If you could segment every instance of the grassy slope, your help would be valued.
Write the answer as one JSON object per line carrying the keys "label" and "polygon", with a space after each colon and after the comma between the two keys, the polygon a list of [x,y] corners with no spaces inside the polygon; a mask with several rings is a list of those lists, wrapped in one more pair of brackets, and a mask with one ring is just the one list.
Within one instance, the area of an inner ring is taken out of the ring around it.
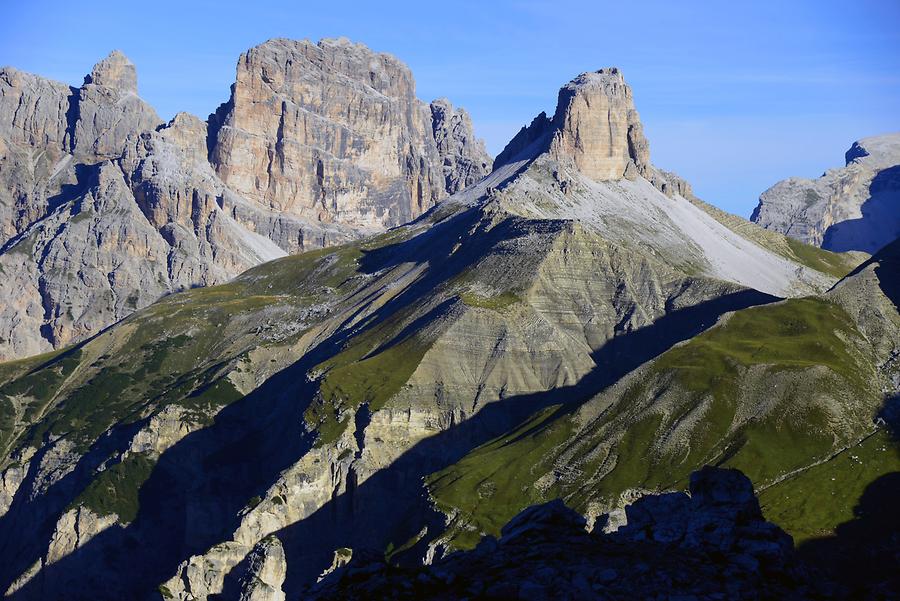
{"label": "grassy slope", "polygon": [[[448,512],[455,508],[461,515],[453,544],[469,548],[478,538],[478,532],[497,534],[499,527],[526,505],[560,496],[583,511],[592,500],[614,501],[624,490],[637,487],[654,489],[683,488],[690,472],[706,463],[719,463],[744,470],[756,483],[764,483],[832,454],[835,443],[833,416],[806,395],[811,390],[858,392],[862,406],[877,405],[878,393],[870,388],[871,366],[844,342],[859,336],[843,310],[823,300],[807,298],[739,311],[726,322],[663,354],[622,393],[597,421],[580,430],[568,415],[536,416],[527,433],[511,433],[472,452],[465,459],[429,478],[430,491],[438,506]],[[805,380],[807,384],[785,394],[787,401],[748,419],[737,418],[749,368],[763,369],[787,382]],[[790,495],[785,484],[768,492],[767,502],[780,508],[778,513],[789,530],[804,498]],[[703,413],[688,436],[689,446],[667,451],[661,443],[698,410]],[[680,399],[663,410],[654,407],[654,399],[672,389]],[[819,527],[833,528],[838,515],[846,514],[849,496]],[[535,481],[552,470],[558,477],[547,483]]]}
{"label": "grassy slope", "polygon": [[[49,434],[66,437],[82,452],[112,425],[142,420],[170,403],[186,407],[188,418],[203,424],[221,407],[242,397],[226,377],[251,348],[259,345],[286,343],[277,332],[269,336],[260,335],[260,330],[279,323],[286,313],[339,296],[344,288],[351,289],[361,253],[358,244],[284,258],[252,269],[228,284],[176,293],[133,315],[96,338],[69,349],[44,356],[0,364],[0,445],[4,456],[25,445],[39,445]],[[117,514],[123,522],[137,514],[138,490],[153,468],[154,457],[132,454],[99,474],[75,501],[102,515]]]}
{"label": "grassy slope", "polygon": [[879,430],[873,435],[843,451],[822,464],[815,466],[760,492],[760,501],[767,518],[779,524],[789,532],[798,543],[832,533],[837,525],[853,520],[855,516],[853,510],[868,485],[880,477],[893,472],[900,472],[900,454],[897,450],[897,441],[891,439],[886,432]]}

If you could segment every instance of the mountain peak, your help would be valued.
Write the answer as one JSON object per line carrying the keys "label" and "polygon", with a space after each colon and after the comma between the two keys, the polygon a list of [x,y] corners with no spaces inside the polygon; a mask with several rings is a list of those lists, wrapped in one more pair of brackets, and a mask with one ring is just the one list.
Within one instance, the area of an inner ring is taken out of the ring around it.
{"label": "mountain peak", "polygon": [[527,128],[523,128],[496,159],[496,166],[548,151],[556,160],[571,160],[582,174],[598,182],[623,178],[630,169],[644,175],[650,168],[649,149],[633,100],[632,92],[619,68],[609,67],[592,72],[582,73],[560,89],[555,114],[551,120],[542,112]]}
{"label": "mountain peak", "polygon": [[107,57],[95,64],[90,74],[85,77],[85,84],[94,84],[113,88],[123,92],[137,93],[137,76],[135,66],[125,54],[118,50],[113,50]]}
{"label": "mountain peak", "polygon": [[561,88],[553,124],[555,130],[549,151],[558,158],[569,157],[583,174],[596,181],[614,180],[624,177],[631,161],[642,174],[649,165],[649,145],[644,137],[638,114],[634,106],[631,88],[627,84],[621,72],[617,68],[611,67],[580,75]]}

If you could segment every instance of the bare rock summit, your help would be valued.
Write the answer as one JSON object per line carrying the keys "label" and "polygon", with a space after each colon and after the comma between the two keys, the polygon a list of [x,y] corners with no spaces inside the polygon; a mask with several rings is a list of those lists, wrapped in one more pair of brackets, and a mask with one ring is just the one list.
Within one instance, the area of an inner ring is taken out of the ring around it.
{"label": "bare rock summit", "polygon": [[89,75],[85,77],[85,84],[93,84],[117,89],[121,92],[128,92],[137,94],[137,74],[135,66],[120,50],[113,50],[108,56],[96,64]]}
{"label": "bare rock summit", "polygon": [[495,168],[509,163],[532,158],[543,153],[549,153],[555,160],[572,164],[583,175],[597,182],[643,177],[670,195],[685,185],[681,180],[653,168],[650,162],[649,144],[644,136],[641,122],[633,100],[632,91],[618,67],[610,67],[581,74],[559,89],[556,111],[551,119],[544,111],[519,132],[497,157],[494,164]]}
{"label": "bare rock summit", "polygon": [[[376,52],[342,38],[314,42],[273,39],[241,55],[231,100],[217,112],[218,127],[210,158],[223,182],[239,195],[267,207],[312,221],[378,229],[403,223],[419,215],[449,193],[461,183],[470,183],[489,172],[490,162],[483,156],[477,168],[458,158],[459,150],[452,144],[442,144],[446,157],[442,157],[435,139],[431,110],[415,96],[415,82],[408,67],[391,55]],[[474,140],[469,121],[460,119],[460,126],[450,140]],[[454,171],[455,164],[464,171],[459,176]],[[447,159],[450,173],[444,173]]]}
{"label": "bare rock summit", "polygon": [[6,67],[0,69],[0,274],[0,294],[9,301],[0,307],[0,361],[36,354],[82,340],[170,292],[225,282],[254,265],[288,254],[344,243],[414,218],[447,196],[484,177],[492,165],[465,112],[446,103],[427,104],[416,98],[412,73],[400,60],[343,39],[314,42],[279,39],[267,42],[241,55],[230,100],[206,121],[181,112],[167,124],[138,94],[137,68],[117,49],[96,64],[78,88]]}
{"label": "bare rock summit", "polygon": [[839,252],[852,250],[873,253],[900,236],[900,133],[893,133],[858,140],[845,154],[845,167],[830,169],[817,179],[793,177],[780,181],[763,193],[750,219],[765,228],[777,231],[812,245]]}

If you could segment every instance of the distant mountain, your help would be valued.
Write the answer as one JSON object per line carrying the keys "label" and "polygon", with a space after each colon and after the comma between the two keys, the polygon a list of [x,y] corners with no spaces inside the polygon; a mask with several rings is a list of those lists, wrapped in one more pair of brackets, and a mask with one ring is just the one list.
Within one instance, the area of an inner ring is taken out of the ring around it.
{"label": "distant mountain", "polygon": [[82,340],[172,291],[225,282],[253,265],[287,254],[342,243],[407,221],[489,172],[491,163],[465,112],[440,99],[431,106],[417,99],[410,69],[393,57],[341,39],[318,42],[271,40],[243,54],[230,100],[205,122],[182,112],[166,125],[138,94],[136,68],[121,52],[114,52],[97,64],[78,89],[10,68],[0,69],[0,274],[0,359],[11,359],[48,351]]}
{"label": "distant mountain", "polygon": [[862,139],[854,143],[845,156],[846,166],[829,170],[818,179],[790,178],[777,183],[762,194],[751,220],[768,229],[780,232],[811,245],[838,252],[855,250],[873,253],[900,236],[900,132]]}

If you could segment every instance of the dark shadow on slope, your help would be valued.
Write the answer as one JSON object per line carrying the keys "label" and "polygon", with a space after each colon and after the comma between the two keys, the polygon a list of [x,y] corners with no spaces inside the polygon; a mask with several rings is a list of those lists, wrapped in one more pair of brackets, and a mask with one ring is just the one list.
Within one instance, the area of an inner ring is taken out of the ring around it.
{"label": "dark shadow on slope", "polygon": [[854,519],[838,525],[833,536],[808,541],[798,546],[798,554],[806,563],[819,569],[848,587],[852,594],[847,598],[870,599],[896,598],[889,595],[900,593],[900,511],[900,472],[892,472],[877,479],[868,485],[854,509]]}
{"label": "dark shadow on slope", "polygon": [[[145,594],[172,575],[180,562],[229,537],[239,524],[241,510],[252,496],[261,495],[281,472],[309,450],[313,439],[304,433],[302,415],[314,393],[314,383],[306,382],[307,371],[341,349],[345,337],[337,335],[242,399],[221,410],[212,426],[188,435],[164,453],[139,493],[140,511],[130,525],[111,527],[71,554],[49,566],[12,598],[75,598],[90,591],[91,598],[119,598]],[[295,593],[331,563],[331,550],[341,546],[360,547],[383,546],[389,541],[405,541],[417,533],[425,521],[435,530],[444,518],[432,512],[422,485],[422,477],[455,462],[475,447],[510,430],[543,407],[560,403],[574,408],[622,373],[654,356],[637,356],[637,350],[653,340],[649,353],[657,353],[711,325],[721,313],[773,300],[756,292],[745,291],[664,316],[654,325],[624,337],[635,336],[633,344],[620,340],[611,344],[616,351],[598,351],[598,368],[576,385],[540,393],[509,398],[487,405],[472,418],[415,445],[388,468],[359,484],[354,473],[348,479],[348,491],[332,500],[307,519],[280,532],[291,566],[287,588]],[[4,579],[4,584],[30,566],[38,556],[24,554]],[[51,509],[43,527],[52,529],[56,512]],[[71,497],[56,504],[57,511],[71,501]],[[21,510],[35,509],[28,502]],[[15,555],[11,548],[3,557]]]}
{"label": "dark shadow on slope", "polygon": [[[900,593],[900,472],[890,472],[869,483],[853,510],[854,518],[837,526],[834,535],[805,542],[798,547],[798,554],[805,561],[848,587],[851,598],[868,599],[892,599]],[[900,454],[900,396],[894,396],[886,401],[878,420],[890,432],[895,448],[891,451]]]}
{"label": "dark shadow on slope", "polygon": [[[68,577],[90,581],[112,569],[140,590],[147,584],[154,585],[171,575],[180,561],[229,536],[237,525],[237,515],[249,498],[262,492],[277,476],[278,472],[304,454],[312,442],[302,433],[303,413],[315,392],[313,383],[307,382],[306,373],[321,362],[337,354],[352,334],[376,325],[397,312],[444,279],[466,268],[467,262],[511,233],[508,227],[496,227],[485,243],[448,261],[453,246],[481,217],[477,210],[468,210],[444,223],[422,237],[418,244],[379,249],[377,270],[411,260],[439,264],[424,277],[370,316],[362,326],[347,328],[356,314],[350,315],[336,334],[245,398],[221,410],[212,426],[191,434],[164,453],[139,495],[141,510],[133,523],[124,528],[116,526],[100,535],[76,553],[44,571],[50,584]],[[30,500],[34,476],[20,487],[9,511],[0,520],[0,556],[5,560],[0,570],[0,586],[3,590],[38,559],[49,544],[57,518],[83,490],[101,464],[111,455],[123,452],[140,424],[118,428],[97,442],[72,472]],[[139,560],[121,566],[110,563],[100,555],[109,550],[127,548],[131,541],[146,539],[142,544],[140,575],[132,573]],[[295,431],[283,432],[277,449],[269,449],[266,441],[279,440],[275,433],[287,428]],[[35,583],[20,596],[42,596]],[[194,532],[204,520],[208,523],[203,532]],[[267,469],[251,468],[254,459]],[[187,516],[188,511],[198,511],[201,515]]]}
{"label": "dark shadow on slope", "polygon": [[900,236],[900,164],[880,171],[873,179],[869,188],[869,198],[860,206],[861,218],[842,221],[834,224],[826,230],[823,237],[822,248],[836,252],[841,252],[855,250],[874,253],[886,244]]}
{"label": "dark shadow on slope", "polygon": [[[240,514],[250,498],[262,494],[281,472],[309,450],[313,440],[303,429],[302,413],[313,394],[305,373],[322,358],[327,349],[321,349],[277,374],[252,393],[220,410],[211,426],[187,435],[163,454],[139,492],[140,509],[134,521],[126,526],[116,525],[100,533],[75,552],[49,566],[11,598],[20,599],[88,598],[97,599],[142,598],[174,573],[180,562],[229,537],[240,522]],[[58,514],[82,489],[95,464],[80,467],[80,487],[67,487],[67,497],[45,509],[42,527],[51,531]],[[4,572],[3,587],[39,557],[32,550]],[[26,501],[18,515],[31,512],[37,515],[37,508]],[[3,558],[17,557],[12,549],[4,549]],[[134,432],[118,437],[127,444]],[[25,529],[19,527],[20,536],[30,536]],[[31,547],[39,552],[46,544]],[[5,535],[12,532],[0,526]]]}
{"label": "dark shadow on slope", "polygon": [[[434,296],[434,290],[465,270],[500,245],[541,228],[552,235],[568,225],[564,221],[530,222],[513,218],[494,223],[479,210],[467,210],[413,239],[368,252],[359,263],[369,273],[409,262],[428,263],[429,268],[399,294],[374,312],[363,325],[349,328],[352,317],[328,339],[246,397],[222,409],[211,426],[186,436],[164,453],[139,493],[140,509],[135,520],[127,526],[113,526],[45,570],[13,597],[17,599],[66,597],[127,598],[143,595],[174,574],[179,563],[229,537],[239,524],[241,511],[251,497],[262,494],[281,472],[308,451],[313,441],[303,430],[303,414],[315,392],[315,383],[306,381],[309,370],[341,351],[347,339],[390,318],[420,299]],[[758,292],[744,291],[664,316],[650,327],[622,335],[594,355],[598,368],[575,385],[546,392],[509,398],[487,405],[470,419],[414,446],[392,465],[359,484],[354,473],[348,479],[348,489],[305,520],[282,531],[290,568],[288,590],[297,591],[331,562],[331,550],[341,546],[383,546],[389,541],[403,542],[418,532],[425,516],[431,515],[434,528],[444,517],[432,514],[421,483],[421,477],[454,463],[473,448],[513,428],[543,407],[560,403],[573,408],[628,371],[671,346],[707,328],[721,313],[775,300]],[[2,557],[16,557],[15,567],[4,572],[3,585],[29,567],[45,547],[58,514],[84,486],[97,464],[86,463],[78,468],[78,483],[60,492],[60,501],[38,513],[41,545],[15,544]],[[37,507],[25,500],[13,514],[21,517]],[[27,528],[17,528],[22,538],[29,537]]]}
{"label": "dark shadow on slope", "polygon": [[900,237],[882,248],[870,258],[858,266],[843,279],[850,278],[858,274],[870,266],[874,265],[874,271],[879,281],[879,286],[883,292],[900,311]]}
{"label": "dark shadow on slope", "polygon": [[879,284],[882,291],[891,301],[898,310],[900,310],[900,238],[884,248],[875,255],[879,265],[875,268],[875,273],[879,280]]}
{"label": "dark shadow on slope", "polygon": [[[404,262],[394,251],[410,254],[417,262],[427,261],[436,267],[370,316],[362,327],[347,328],[355,313],[334,334],[292,366],[280,372],[248,396],[229,405],[218,414],[213,425],[185,437],[162,455],[139,495],[140,509],[135,521],[124,527],[116,525],[100,534],[72,554],[42,570],[42,575],[26,585],[14,598],[51,598],[60,593],[71,599],[81,591],[107,589],[110,599],[147,591],[172,575],[180,562],[229,537],[239,523],[239,513],[251,497],[262,494],[281,472],[309,450],[314,438],[304,433],[303,414],[315,392],[315,383],[306,381],[309,370],[341,351],[346,340],[362,330],[376,326],[459,271],[505,237],[526,232],[507,223],[493,228],[485,243],[447,259],[457,239],[430,235],[415,248],[389,249],[382,263]],[[4,589],[38,560],[49,543],[57,518],[85,487],[97,468],[111,454],[123,452],[136,427],[103,438],[70,475],[53,485],[51,493],[28,501],[30,486],[20,486],[18,500],[0,523],[7,545],[0,554],[8,562],[0,574],[0,585]],[[449,221],[441,231],[467,232],[480,213],[471,210]],[[116,584],[127,583],[127,588],[116,590]]]}
{"label": "dark shadow on slope", "polygon": [[574,385],[537,393],[504,398],[488,404],[468,419],[417,443],[389,466],[357,485],[355,476],[348,478],[348,489],[304,520],[277,533],[284,545],[289,569],[285,589],[289,598],[296,595],[331,563],[333,550],[342,547],[383,551],[390,541],[399,546],[414,538],[425,525],[432,536],[443,528],[444,516],[434,511],[422,485],[423,478],[458,461],[474,448],[514,429],[542,408],[562,404],[561,412],[571,411],[624,374],[656,356],[677,342],[687,339],[713,324],[722,313],[777,300],[754,291],[743,291],[666,315],[651,326],[623,335],[595,353],[596,368]]}

